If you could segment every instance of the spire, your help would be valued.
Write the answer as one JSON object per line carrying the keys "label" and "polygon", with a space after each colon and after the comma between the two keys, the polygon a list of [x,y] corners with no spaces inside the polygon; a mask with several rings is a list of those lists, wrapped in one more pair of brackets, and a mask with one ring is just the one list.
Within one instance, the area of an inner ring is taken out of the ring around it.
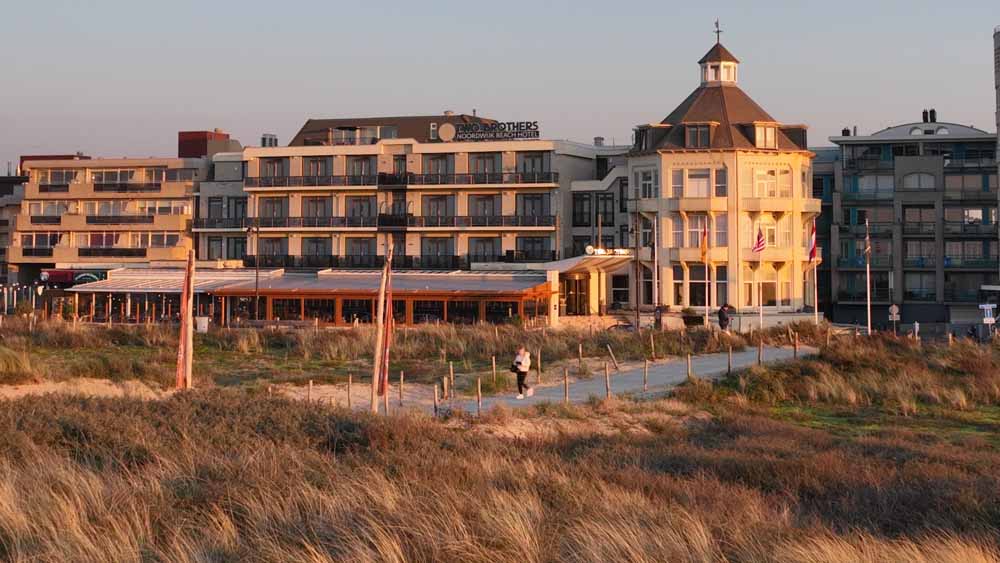
{"label": "spire", "polygon": [[720,36],[722,32],[720,25],[720,23],[718,17],[715,21],[715,30],[714,32],[716,36],[716,44],[719,45],[720,43]]}

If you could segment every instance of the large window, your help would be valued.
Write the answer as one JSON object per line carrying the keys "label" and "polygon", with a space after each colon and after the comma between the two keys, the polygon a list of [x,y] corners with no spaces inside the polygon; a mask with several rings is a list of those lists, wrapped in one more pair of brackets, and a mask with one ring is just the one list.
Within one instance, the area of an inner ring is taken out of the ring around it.
{"label": "large window", "polygon": [[687,148],[708,148],[710,145],[710,125],[685,125],[686,135],[686,144]]}
{"label": "large window", "polygon": [[915,301],[934,301],[936,298],[936,273],[906,273],[904,276],[904,299]]}
{"label": "large window", "polygon": [[715,169],[715,197],[726,197],[728,194],[728,178],[727,169],[723,168]]}
{"label": "large window", "polygon": [[922,173],[911,173],[903,177],[903,188],[909,190],[932,190],[936,188],[935,178],[932,174]]}
{"label": "large window", "polygon": [[68,212],[72,207],[70,201],[50,200],[44,201],[37,201],[29,203],[28,207],[30,216],[60,216]]}
{"label": "large window", "polygon": [[659,197],[659,180],[657,171],[654,169],[640,170],[635,172],[636,185],[638,189],[639,197],[646,199],[656,198]]}
{"label": "large window", "polygon": [[546,173],[551,170],[550,165],[551,153],[547,152],[518,152],[516,156],[517,162],[517,171],[523,173]]}
{"label": "large window", "polygon": [[[189,215],[190,211],[188,202],[183,200],[140,200],[137,205],[138,214],[143,215]],[[210,203],[210,214],[211,212],[211,201]],[[215,217],[213,214],[209,217]]]}
{"label": "large window", "polygon": [[688,214],[688,233],[687,238],[688,246],[694,248],[700,247],[702,238],[703,229],[706,229],[708,224],[708,216],[701,214]]}
{"label": "large window", "polygon": [[687,173],[687,182],[686,197],[693,197],[702,198],[711,196],[710,177],[710,169],[690,169]]}
{"label": "large window", "polygon": [[209,197],[207,202],[208,218],[222,218],[224,213],[223,204],[223,197]]}
{"label": "large window", "polygon": [[773,169],[755,169],[755,197],[777,197],[777,171]]}
{"label": "large window", "polygon": [[223,241],[222,237],[208,237],[208,260],[221,260],[223,257]]}
{"label": "large window", "polygon": [[793,184],[791,171],[787,168],[778,169],[778,196],[782,198],[791,198],[793,195]]}
{"label": "large window", "polygon": [[516,215],[524,217],[543,217],[551,215],[550,208],[550,199],[548,194],[536,193],[528,193],[524,194],[518,194],[515,201],[516,207]]}
{"label": "large window", "polygon": [[715,245],[718,246],[723,247],[728,245],[728,217],[726,213],[716,214],[714,219],[715,225]]}
{"label": "large window", "polygon": [[486,217],[499,216],[501,213],[501,196],[498,194],[492,195],[470,195],[468,203],[470,216],[481,217]]}
{"label": "large window", "polygon": [[327,217],[331,216],[332,204],[332,198],[327,196],[322,197],[302,197],[302,217]]}
{"label": "large window", "polygon": [[474,153],[469,155],[469,169],[471,174],[489,174],[499,172],[501,168],[501,157],[500,153]]}
{"label": "large window", "polygon": [[610,192],[595,194],[596,200],[596,205],[598,217],[600,217],[602,226],[613,226],[615,221],[614,200],[614,194]]}
{"label": "large window", "polygon": [[591,210],[592,201],[590,193],[578,193],[573,195],[572,200],[572,208],[573,226],[580,227],[590,226],[591,222],[592,208]]}
{"label": "large window", "polygon": [[311,157],[304,159],[303,167],[303,176],[328,176],[332,174],[332,157]]}
{"label": "large window", "polygon": [[41,169],[33,171],[35,182],[41,185],[60,185],[73,183],[76,181],[79,171],[71,169]]}
{"label": "large window", "polygon": [[133,248],[160,248],[173,247],[178,245],[180,241],[180,236],[178,233],[164,232],[139,232],[137,233],[131,233],[131,243]]}
{"label": "large window", "polygon": [[678,214],[672,214],[671,217],[673,247],[680,248],[684,247],[684,227],[683,218]]}
{"label": "large window", "polygon": [[674,169],[671,173],[671,196],[675,198],[679,198],[683,197],[684,191],[684,169]]}
{"label": "large window", "polygon": [[345,198],[346,217],[374,217],[375,213],[375,196],[349,196]]}
{"label": "large window", "polygon": [[64,233],[54,232],[39,232],[37,233],[23,233],[20,238],[22,248],[51,248],[59,244],[63,237]]}
{"label": "large window", "polygon": [[769,148],[771,149],[776,148],[776,127],[759,125],[755,127],[755,134],[756,146],[759,148]]}
{"label": "large window", "polygon": [[227,237],[226,242],[227,247],[226,249],[227,253],[226,255],[229,260],[240,260],[244,258],[246,254],[246,237]]}

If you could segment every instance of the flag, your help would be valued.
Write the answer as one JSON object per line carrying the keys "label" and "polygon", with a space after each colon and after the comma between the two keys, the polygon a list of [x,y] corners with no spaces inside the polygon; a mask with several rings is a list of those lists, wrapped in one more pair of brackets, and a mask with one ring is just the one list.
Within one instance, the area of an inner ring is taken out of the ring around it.
{"label": "flag", "polygon": [[380,367],[379,373],[378,396],[384,396],[387,392],[388,388],[389,368],[389,354],[394,326],[393,303],[391,285],[391,279],[392,275],[391,264],[393,252],[391,244],[387,252],[384,274],[386,279],[385,304],[383,308],[383,328],[384,332],[383,345],[379,359]]}
{"label": "flag", "polygon": [[752,248],[752,252],[759,253],[763,251],[766,247],[766,241],[763,233],[761,228],[759,226],[756,241]]}
{"label": "flag", "polygon": [[810,263],[814,262],[817,257],[817,241],[816,224],[814,219],[812,225],[810,238],[809,261]]}
{"label": "flag", "polygon": [[870,259],[872,250],[871,245],[869,226],[868,220],[866,218],[865,224],[866,230],[865,237],[864,254],[866,259]]}
{"label": "flag", "polygon": [[708,240],[707,217],[703,227],[701,237],[700,247],[701,255],[701,260],[703,263],[707,263],[707,258],[709,246]]}

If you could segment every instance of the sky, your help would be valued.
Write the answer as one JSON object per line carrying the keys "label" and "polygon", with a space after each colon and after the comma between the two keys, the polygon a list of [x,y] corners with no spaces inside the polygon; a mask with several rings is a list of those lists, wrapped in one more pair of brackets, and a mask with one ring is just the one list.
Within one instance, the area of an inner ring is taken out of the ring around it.
{"label": "sky", "polygon": [[698,85],[697,60],[714,44],[714,20],[722,22],[722,43],[741,60],[740,86],[779,121],[809,125],[809,145],[823,146],[845,126],[857,126],[860,134],[919,119],[922,108],[937,108],[938,119],[995,131],[992,29],[1000,24],[1000,1],[786,1],[728,2],[511,0],[495,2],[437,0],[418,2],[257,1],[46,0],[30,2],[9,0],[0,11],[0,167],[24,154],[83,153],[107,157],[176,155],[176,131],[222,128],[247,145],[258,145],[261,133],[275,133],[286,144],[307,118],[431,114],[451,110],[506,120],[538,120],[543,137],[590,142],[595,135],[626,144],[635,125],[660,121]]}

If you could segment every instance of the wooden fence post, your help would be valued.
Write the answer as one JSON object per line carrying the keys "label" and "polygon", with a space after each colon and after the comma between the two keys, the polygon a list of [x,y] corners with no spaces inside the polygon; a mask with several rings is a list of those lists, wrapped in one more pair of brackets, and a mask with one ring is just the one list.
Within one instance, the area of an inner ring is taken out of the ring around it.
{"label": "wooden fence post", "polygon": [[654,334],[652,330],[649,335],[651,352],[651,359],[655,361],[656,357]]}
{"label": "wooden fence post", "polygon": [[757,361],[758,365],[762,365],[763,363],[763,352],[764,346],[762,338],[758,343],[758,348]]}
{"label": "wooden fence post", "polygon": [[568,368],[564,366],[563,372],[564,404],[569,405],[569,391]]}
{"label": "wooden fence post", "polygon": [[383,406],[386,417],[389,413],[389,400],[391,385],[389,382],[389,377],[387,372],[385,378],[385,383],[386,383],[383,395]]}
{"label": "wooden fence post", "polygon": [[310,379],[308,382],[307,401],[308,402],[312,402],[313,396],[313,380]]}
{"label": "wooden fence post", "polygon": [[497,380],[496,359],[495,355],[491,356],[492,374],[492,379],[494,390],[496,390]]}
{"label": "wooden fence post", "polygon": [[349,411],[352,407],[352,397],[351,399],[352,391],[352,374],[348,373],[347,390],[347,404]]}
{"label": "wooden fence post", "polygon": [[799,336],[798,332],[794,332],[793,335],[794,340],[793,347],[793,359],[797,359],[799,354]]}
{"label": "wooden fence post", "polygon": [[610,344],[607,344],[607,349],[612,360],[612,361],[615,365],[616,371],[620,371],[620,366],[616,359],[614,355]]}
{"label": "wooden fence post", "polygon": [[399,406],[402,407],[403,405],[403,401],[404,393],[403,389],[404,385],[404,372],[405,371],[401,370],[399,376]]}
{"label": "wooden fence post", "polygon": [[437,416],[439,411],[439,401],[440,403],[439,394],[439,390],[436,384],[433,387],[434,396],[433,399],[433,407],[434,415]]}
{"label": "wooden fence post", "polygon": [[727,375],[731,375],[733,367],[733,352],[732,345],[729,345],[728,350],[728,358]]}
{"label": "wooden fence post", "polygon": [[477,378],[477,417],[481,417],[482,405],[481,378]]}
{"label": "wooden fence post", "polygon": [[442,384],[442,400],[449,400],[449,379],[444,376]]}
{"label": "wooden fence post", "polygon": [[691,355],[689,352],[687,355],[687,379],[690,381],[693,377],[692,362]]}
{"label": "wooden fence post", "polygon": [[828,325],[826,333],[826,346],[829,347],[831,343],[831,335],[832,331],[830,327]]}
{"label": "wooden fence post", "polygon": [[612,397],[611,388],[609,367],[608,362],[604,361],[604,370],[606,393],[606,398],[609,399]]}
{"label": "wooden fence post", "polygon": [[648,391],[648,374],[649,360],[644,360],[643,373],[643,390],[644,392]]}
{"label": "wooden fence post", "polygon": [[537,348],[537,367],[536,365],[537,372],[537,383],[540,384],[542,383],[542,374],[543,370],[542,365],[542,359],[541,348]]}
{"label": "wooden fence post", "polygon": [[449,360],[449,376],[451,388],[454,388],[454,379],[455,381],[453,362]]}
{"label": "wooden fence post", "polygon": [[582,343],[578,343],[578,359],[580,368],[582,371],[583,363],[583,356]]}

